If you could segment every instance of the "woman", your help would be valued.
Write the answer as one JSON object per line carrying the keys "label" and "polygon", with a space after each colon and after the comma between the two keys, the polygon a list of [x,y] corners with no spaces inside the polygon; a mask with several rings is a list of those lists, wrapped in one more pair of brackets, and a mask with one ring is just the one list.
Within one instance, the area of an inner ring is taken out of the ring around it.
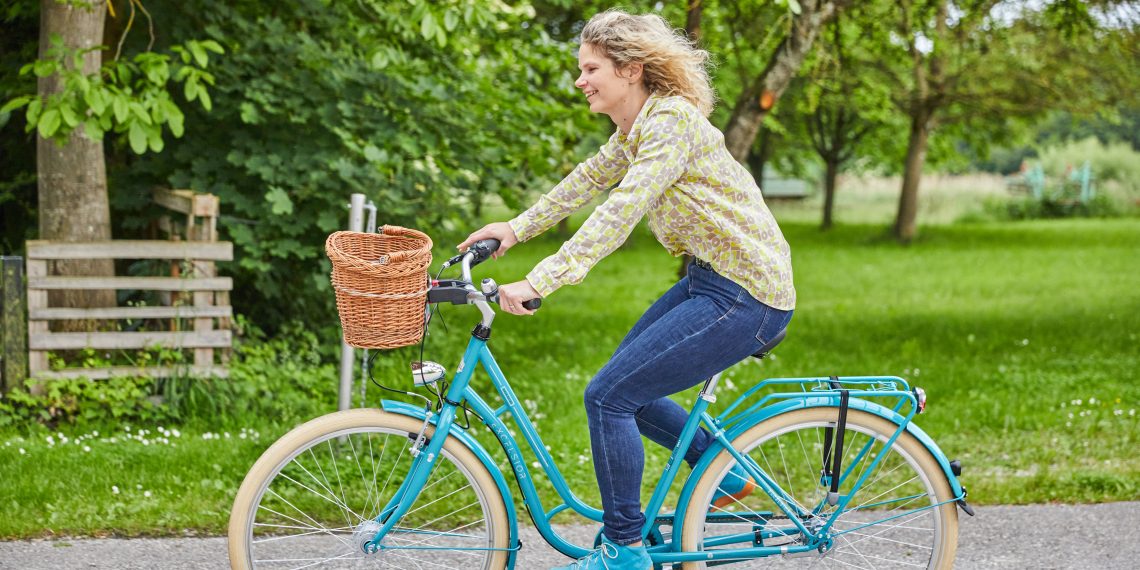
{"label": "woman", "polygon": [[[592,112],[607,114],[618,127],[607,143],[528,210],[508,222],[493,223],[471,234],[458,248],[488,237],[502,242],[496,256],[542,232],[615,184],[608,197],[559,251],[541,262],[521,281],[499,287],[501,308],[518,316],[533,314],[521,304],[532,298],[549,296],[561,286],[579,283],[594,264],[617,248],[645,215],[656,238],[674,255],[689,254],[695,258],[687,274],[648,309],[586,388],[585,397],[593,457],[604,509],[602,547],[567,568],[650,569],[649,557],[641,541],[645,517],[641,511],[640,494],[644,455],[640,434],[669,448],[675,444],[688,414],[667,396],[694,386],[752,354],[789,324],[795,301],[789,248],[750,174],[727,151],[721,133],[707,121],[714,98],[705,67],[708,56],[656,15],[637,16],[614,10],[595,15],[582,30],[577,87],[583,92]],[[751,493],[755,483],[736,466],[717,492],[717,507]],[[713,439],[701,429],[684,459],[693,466]]]}

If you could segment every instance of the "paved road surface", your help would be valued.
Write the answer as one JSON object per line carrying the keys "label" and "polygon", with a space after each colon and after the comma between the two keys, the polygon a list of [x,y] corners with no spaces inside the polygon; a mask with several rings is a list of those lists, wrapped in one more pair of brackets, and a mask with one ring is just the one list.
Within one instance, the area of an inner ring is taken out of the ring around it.
{"label": "paved road surface", "polygon": [[[1140,568],[1140,502],[1075,506],[1060,505],[977,507],[977,517],[962,516],[956,569],[1078,569],[1131,570]],[[95,569],[227,569],[225,538],[188,539],[85,539],[0,542],[0,569],[24,570]],[[545,569],[569,561],[545,544],[532,528],[524,528],[522,540],[524,544],[517,566],[520,570]],[[584,544],[591,540],[596,529],[586,527],[564,528],[564,535]]]}

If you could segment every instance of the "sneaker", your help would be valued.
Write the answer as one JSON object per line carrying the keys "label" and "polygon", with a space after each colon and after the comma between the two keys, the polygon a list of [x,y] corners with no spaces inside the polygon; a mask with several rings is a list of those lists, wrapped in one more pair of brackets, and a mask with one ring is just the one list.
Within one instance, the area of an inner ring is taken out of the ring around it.
{"label": "sneaker", "polygon": [[651,570],[653,566],[651,559],[644,545],[636,546],[618,546],[603,535],[601,544],[598,548],[586,556],[566,566],[557,567],[551,570]]}
{"label": "sneaker", "polygon": [[751,494],[757,487],[752,477],[737,462],[724,478],[714,494],[710,506],[710,511],[719,510]]}

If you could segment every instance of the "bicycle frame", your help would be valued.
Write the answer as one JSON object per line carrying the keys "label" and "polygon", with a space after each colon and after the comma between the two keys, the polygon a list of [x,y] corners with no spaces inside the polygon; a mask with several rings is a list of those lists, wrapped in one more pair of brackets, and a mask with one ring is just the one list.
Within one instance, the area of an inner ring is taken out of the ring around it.
{"label": "bicycle frame", "polygon": [[[781,383],[807,385],[824,379],[769,379],[747,392],[715,419],[706,412],[714,398],[708,384],[697,400],[648,503],[643,534],[653,564],[750,558],[814,551],[824,546],[818,537],[825,536],[835,517],[823,527],[809,530],[804,518],[818,513],[803,513],[778,485],[755,461],[734,449],[730,441],[744,429],[761,420],[799,407],[836,406],[839,398],[837,390],[772,394],[735,415],[728,415],[763,386]],[[376,519],[382,527],[364,547],[368,549],[394,548],[380,545],[382,539],[409,510],[432,469],[447,436],[462,432],[464,441],[499,480],[501,475],[488,453],[454,423],[458,407],[464,402],[490,429],[504,449],[533,522],[544,539],[559,552],[576,559],[586,555],[594,548],[568,542],[554,530],[550,519],[568,508],[593,521],[602,521],[602,511],[583,502],[573,493],[488,347],[487,341],[472,335],[437,417],[403,402],[382,401],[383,409],[416,416],[436,426],[435,435],[428,440],[422,433],[411,450],[415,458],[410,473]],[[657,529],[660,525],[673,526],[673,537],[679,536],[679,523],[698,477],[690,476],[678,501],[678,511],[664,514],[660,512],[698,427],[703,422],[716,440],[692,472],[697,476],[723,448],[753,476],[760,488],[774,500],[795,528],[767,531],[773,535],[800,534],[806,538],[803,545],[722,549],[711,552],[680,552],[679,540],[664,541]],[[918,407],[910,390],[851,390],[852,407],[887,417],[900,426],[885,445],[889,446],[905,431],[916,433],[929,448],[934,443],[910,422]],[[518,442],[502,417],[508,411],[563,503],[545,510]],[[484,369],[504,404],[495,410],[470,386],[476,368]],[[511,555],[507,566],[514,567],[514,552],[522,546],[517,542],[511,496],[503,494],[511,516]],[[862,400],[859,396],[899,398],[893,410]],[[864,482],[868,468],[849,494],[840,497],[839,514]],[[948,471],[957,500],[964,496],[956,480]],[[851,378],[852,383],[882,382],[883,378]],[[906,416],[897,413],[908,401],[912,407]],[[784,401],[774,405],[765,405],[773,398]],[[937,450],[936,457],[945,465],[945,457]],[[841,475],[841,480],[850,475],[850,468]],[[867,453],[870,443],[855,458]],[[874,459],[871,465],[876,466],[881,456]]]}

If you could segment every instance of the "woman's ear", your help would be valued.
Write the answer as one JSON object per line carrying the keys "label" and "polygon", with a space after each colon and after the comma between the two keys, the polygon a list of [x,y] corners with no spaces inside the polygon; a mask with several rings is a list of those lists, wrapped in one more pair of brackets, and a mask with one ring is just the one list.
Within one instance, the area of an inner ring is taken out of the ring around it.
{"label": "woman's ear", "polygon": [[620,76],[628,80],[632,84],[641,82],[643,77],[643,64],[639,62],[631,62],[622,69]]}

